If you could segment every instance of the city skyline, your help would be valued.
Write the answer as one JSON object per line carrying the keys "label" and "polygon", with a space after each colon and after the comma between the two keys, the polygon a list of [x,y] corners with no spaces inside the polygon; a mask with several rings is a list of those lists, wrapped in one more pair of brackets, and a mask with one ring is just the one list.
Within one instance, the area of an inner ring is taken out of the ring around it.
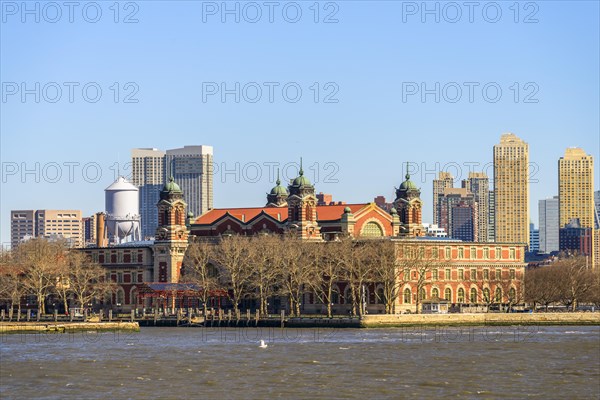
{"label": "city skyline", "polygon": [[[535,166],[530,198],[531,214],[536,216],[537,200],[556,195],[557,160],[567,147],[578,146],[599,159],[599,59],[596,51],[599,46],[598,4],[592,1],[564,6],[554,1],[541,4],[537,23],[515,23],[507,2],[500,22],[466,21],[467,9],[459,23],[435,22],[431,15],[424,24],[417,14],[402,22],[402,2],[383,2],[373,6],[363,2],[342,2],[334,24],[313,23],[313,12],[305,7],[302,21],[295,25],[278,19],[275,23],[222,22],[217,14],[202,22],[201,2],[184,2],[165,7],[158,3],[143,2],[137,15],[138,24],[114,24],[111,10],[103,8],[103,20],[97,24],[65,21],[68,9],[59,23],[24,23],[14,14],[1,26],[2,82],[25,82],[31,90],[36,82],[78,82],[77,98],[70,104],[66,87],[58,103],[36,102],[32,94],[23,103],[19,94],[8,96],[2,106],[0,154],[5,174],[1,189],[13,188],[0,193],[1,242],[9,242],[8,217],[11,209],[78,208],[87,216],[103,207],[98,194],[114,180],[118,167],[128,163],[130,149],[140,147],[173,148],[192,143],[208,143],[216,148],[215,205],[230,206],[241,204],[240,193],[249,198],[244,203],[262,204],[257,188],[272,187],[275,179],[264,164],[278,162],[281,167],[304,156],[306,172],[321,190],[345,201],[365,201],[380,193],[391,199],[390,181],[397,186],[402,182],[406,160],[420,167],[412,178],[423,191],[425,218],[432,216],[431,180],[443,166],[459,179],[467,177],[471,163],[492,163],[492,148],[501,133],[511,131],[530,144],[530,160]],[[228,89],[259,81],[264,96],[257,104],[216,95],[203,99],[203,82],[225,83]],[[402,89],[405,82],[425,83],[427,90],[456,81],[462,89],[462,98],[455,104],[429,94],[423,103],[418,93],[403,100]],[[288,82],[297,82],[303,90],[302,100],[293,104],[281,99],[281,88]],[[98,103],[89,103],[81,98],[81,88],[88,82],[98,82],[104,94]],[[482,86],[495,81],[502,88],[502,99],[494,104],[482,99]],[[270,103],[263,82],[279,82],[276,98]],[[95,168],[89,167],[87,181],[81,176],[85,163],[99,163],[102,174],[95,183]],[[137,84],[136,103],[123,103],[123,97],[134,92],[128,81]],[[470,103],[465,82],[476,82],[476,97]],[[323,98],[336,90],[328,82],[337,84],[336,102],[325,103]],[[252,162],[261,166],[262,177],[254,179]],[[22,147],[24,138],[44,146]],[[39,162],[39,171],[21,177],[22,169],[34,170]],[[115,82],[119,82],[119,103],[114,103]],[[239,162],[240,173],[224,175],[223,170],[234,170]],[[318,103],[314,103],[315,81],[319,84]],[[61,57],[50,57],[59,42]],[[454,172],[456,163],[463,169],[462,178]],[[172,26],[167,35],[155,27]],[[65,163],[73,163],[73,180]],[[61,176],[55,178],[55,164],[59,164]],[[600,174],[595,174],[595,187],[600,187]],[[527,94],[538,102],[523,102]]]}

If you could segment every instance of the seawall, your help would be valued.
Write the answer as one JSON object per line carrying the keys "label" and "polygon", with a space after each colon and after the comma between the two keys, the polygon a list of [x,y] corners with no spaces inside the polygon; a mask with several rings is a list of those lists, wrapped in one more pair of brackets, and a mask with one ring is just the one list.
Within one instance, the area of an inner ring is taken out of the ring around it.
{"label": "seawall", "polygon": [[593,325],[600,326],[600,313],[597,312],[593,313],[590,312],[586,313],[492,313],[470,314],[424,314],[380,315],[369,315],[365,316],[361,319],[360,326],[364,328],[415,326],[465,326],[496,325]]}
{"label": "seawall", "polygon": [[0,334],[27,333],[66,333],[80,331],[139,331],[139,324],[136,322],[103,322],[95,323],[85,322],[63,323],[50,323],[28,322],[0,322]]}

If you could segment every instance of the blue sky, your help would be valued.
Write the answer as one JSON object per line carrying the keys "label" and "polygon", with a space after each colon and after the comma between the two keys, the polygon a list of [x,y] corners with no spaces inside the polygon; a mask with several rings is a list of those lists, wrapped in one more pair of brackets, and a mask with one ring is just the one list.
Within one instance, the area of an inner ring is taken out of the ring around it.
{"label": "blue sky", "polygon": [[[104,209],[104,188],[113,181],[117,164],[128,163],[131,147],[173,148],[194,144],[214,145],[216,166],[214,193],[215,207],[262,205],[271,186],[268,165],[284,165],[304,157],[305,169],[319,191],[333,194],[336,201],[363,202],[383,193],[389,200],[405,176],[405,162],[410,162],[425,201],[424,220],[431,221],[431,185],[436,170],[455,171],[460,164],[463,178],[472,164],[475,171],[492,162],[492,148],[503,132],[512,131],[529,143],[532,166],[531,217],[537,225],[537,200],[557,194],[557,161],[567,146],[580,146],[596,159],[596,189],[599,185],[599,7],[596,1],[506,2],[481,2],[471,11],[463,3],[427,2],[427,8],[440,11],[438,15],[424,13],[422,2],[368,1],[308,2],[273,2],[272,23],[265,2],[227,2],[227,9],[239,8],[239,16],[223,13],[223,2],[177,1],[120,2],[117,16],[113,1],[81,2],[71,11],[59,1],[59,11],[43,2],[27,2],[34,14],[26,14],[20,2],[3,2],[0,45],[2,190],[0,196],[0,241],[8,243],[10,209],[73,208],[88,214]],[[221,98],[221,83],[231,92]],[[422,98],[421,89],[431,91]]]}

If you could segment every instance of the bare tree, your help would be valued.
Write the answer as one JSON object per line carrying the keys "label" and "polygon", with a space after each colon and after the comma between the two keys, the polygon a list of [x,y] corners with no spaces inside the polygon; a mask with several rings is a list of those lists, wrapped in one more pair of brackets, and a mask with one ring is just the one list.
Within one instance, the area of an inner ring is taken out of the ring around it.
{"label": "bare tree", "polygon": [[396,312],[395,307],[396,302],[401,293],[401,289],[407,281],[408,277],[400,273],[398,265],[398,261],[397,248],[394,242],[387,240],[382,241],[373,242],[374,250],[372,254],[372,258],[374,277],[374,281],[382,283],[383,295],[383,299],[379,299],[385,303],[385,313],[392,314]]}
{"label": "bare tree", "polygon": [[207,311],[207,305],[212,293],[216,290],[224,288],[219,279],[220,275],[217,267],[211,262],[216,246],[206,241],[195,240],[188,246],[184,260],[184,273],[181,279],[188,283],[195,283],[201,287],[200,295],[203,305],[204,314],[206,317]]}
{"label": "bare tree", "polygon": [[426,254],[424,246],[413,244],[407,244],[402,248],[402,252],[399,258],[398,266],[401,271],[399,275],[402,282],[411,282],[415,290],[415,313],[420,313],[421,293],[431,281],[430,276],[434,268],[439,267],[438,258],[431,254]]}
{"label": "bare tree", "polygon": [[340,295],[334,291],[335,285],[342,279],[343,269],[343,261],[338,256],[340,252],[340,243],[334,241],[323,243],[315,243],[310,246],[307,252],[311,273],[311,279],[309,279],[309,285],[315,295],[326,307],[327,316],[331,318],[333,316],[332,307],[334,294]]}
{"label": "bare tree", "polygon": [[214,260],[223,270],[224,274],[223,278],[227,283],[230,289],[231,294],[231,298],[236,316],[239,316],[239,305],[248,288],[252,273],[250,258],[249,238],[237,235],[227,237],[223,237],[216,247],[214,253]]}
{"label": "bare tree", "polygon": [[64,263],[66,256],[66,246],[64,242],[60,241],[50,241],[44,238],[36,238],[20,244],[15,252],[14,257],[16,263],[23,271],[24,278],[23,282],[28,291],[36,296],[38,309],[38,313],[45,314],[45,299],[49,295],[55,284],[61,264]]}
{"label": "bare tree", "polygon": [[11,252],[5,251],[0,252],[0,299],[5,300],[8,304],[8,308],[9,320],[12,320],[13,312],[15,304],[17,305],[17,320],[20,320],[21,308],[21,299],[26,293],[26,289],[23,284],[22,270],[16,263],[15,265]]}
{"label": "bare tree", "polygon": [[338,255],[343,263],[343,278],[347,281],[350,288],[352,300],[352,314],[362,316],[366,310],[366,303],[368,302],[366,288],[366,284],[373,281],[375,276],[372,267],[371,269],[373,248],[370,240],[356,241],[349,237],[340,240],[340,254]]}
{"label": "bare tree", "polygon": [[278,273],[278,282],[282,289],[282,294],[287,295],[289,300],[290,310],[290,314],[294,316],[300,316],[301,312],[301,303],[305,288],[308,284],[311,276],[308,259],[304,256],[307,243],[289,233],[282,238],[282,250],[275,262]]}
{"label": "bare tree", "polygon": [[579,256],[574,256],[561,259],[555,263],[552,267],[556,272],[561,283],[560,300],[566,307],[571,307],[572,311],[575,311],[580,300],[585,298],[588,292],[592,290],[594,284],[593,273],[586,265],[586,261],[585,257]]}
{"label": "bare tree", "polygon": [[73,294],[75,300],[81,308],[86,308],[93,300],[102,298],[113,293],[116,286],[113,282],[105,278],[105,271],[102,266],[89,260],[86,254],[78,251],[70,251],[68,259],[68,265],[69,271],[66,278],[70,292]]}
{"label": "bare tree", "polygon": [[270,235],[260,235],[251,239],[250,248],[250,256],[252,267],[252,271],[249,283],[249,287],[255,294],[259,303],[259,313],[265,316],[268,312],[268,299],[273,295],[277,277],[277,271],[276,264],[278,261],[282,243],[281,238]]}

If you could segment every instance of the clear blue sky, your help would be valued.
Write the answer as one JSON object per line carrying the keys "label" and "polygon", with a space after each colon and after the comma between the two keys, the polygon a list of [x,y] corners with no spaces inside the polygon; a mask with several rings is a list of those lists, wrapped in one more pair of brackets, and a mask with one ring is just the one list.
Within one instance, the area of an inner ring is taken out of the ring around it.
{"label": "clear blue sky", "polygon": [[[81,208],[86,215],[104,209],[104,191],[115,176],[111,164],[128,162],[131,147],[175,148],[188,144],[214,145],[216,165],[232,169],[240,162],[239,183],[234,174],[215,173],[214,207],[264,205],[266,193],[272,186],[263,163],[289,163],[303,155],[308,176],[314,180],[310,166],[319,163],[317,190],[333,194],[336,200],[364,202],[381,193],[390,199],[403,178],[405,161],[424,165],[431,173],[414,175],[425,201],[424,221],[431,221],[431,189],[436,163],[491,163],[493,146],[503,132],[512,131],[529,143],[531,162],[537,165],[531,189],[531,216],[537,225],[537,200],[557,194],[557,160],[568,146],[581,146],[596,159],[596,189],[599,183],[599,7],[597,1],[520,3],[517,24],[513,2],[499,2],[502,15],[485,1],[473,10],[463,7],[459,10],[443,3],[428,2],[429,8],[439,7],[440,15],[422,14],[421,2],[365,1],[320,2],[317,24],[313,2],[277,2],[269,23],[269,8],[262,3],[228,2],[228,8],[240,7],[240,23],[235,23],[235,15],[221,14],[222,2],[178,1],[140,1],[129,4],[122,2],[116,24],[113,1],[98,1],[102,14],[95,24],[96,8],[83,1],[73,11],[73,23],[66,5],[59,12],[39,2],[39,22],[22,10],[22,3],[2,1],[1,46],[1,154],[3,171],[0,218],[2,243],[9,242],[10,209]],[[233,93],[222,99],[205,91],[216,87],[202,82],[225,82],[230,89],[240,82],[240,103],[235,103]],[[407,94],[423,82],[431,89],[440,82],[440,103],[429,93],[423,103],[419,94]],[[84,180],[81,169],[87,162],[100,164],[102,175],[96,182],[93,164]],[[303,90],[299,101],[293,103],[295,85],[289,85],[286,99],[281,87],[293,81]],[[82,86],[95,81],[103,93],[94,104],[95,85],[88,85],[87,99],[82,96]],[[251,163],[263,165],[261,178],[254,182],[255,170]],[[266,82],[277,82],[272,103]],[[472,103],[465,82],[476,82]],[[258,82],[263,95],[255,104],[256,87],[248,82]],[[328,163],[336,163],[334,182],[322,182],[334,170]],[[35,170],[35,162],[41,163],[38,171],[22,176],[22,167]],[[21,82],[34,92],[21,98]],[[35,83],[40,82],[40,103],[35,103]],[[492,103],[496,86],[503,90],[498,102]],[[68,163],[74,162],[74,176],[70,183]],[[462,88],[462,96],[456,103],[456,84]],[[298,7],[303,11],[299,21],[293,24]],[[482,87],[488,83],[487,99],[482,95]],[[62,97],[57,99],[56,85],[62,87]],[[314,82],[318,82],[319,92],[316,104]],[[514,82],[518,82],[519,94],[516,103]],[[70,103],[68,84],[75,89]],[[124,103],[127,95],[138,103]],[[123,23],[128,16],[138,23]],[[116,81],[120,89],[115,103]],[[57,164],[63,174],[56,178]],[[259,19],[254,3],[261,7]]]}

